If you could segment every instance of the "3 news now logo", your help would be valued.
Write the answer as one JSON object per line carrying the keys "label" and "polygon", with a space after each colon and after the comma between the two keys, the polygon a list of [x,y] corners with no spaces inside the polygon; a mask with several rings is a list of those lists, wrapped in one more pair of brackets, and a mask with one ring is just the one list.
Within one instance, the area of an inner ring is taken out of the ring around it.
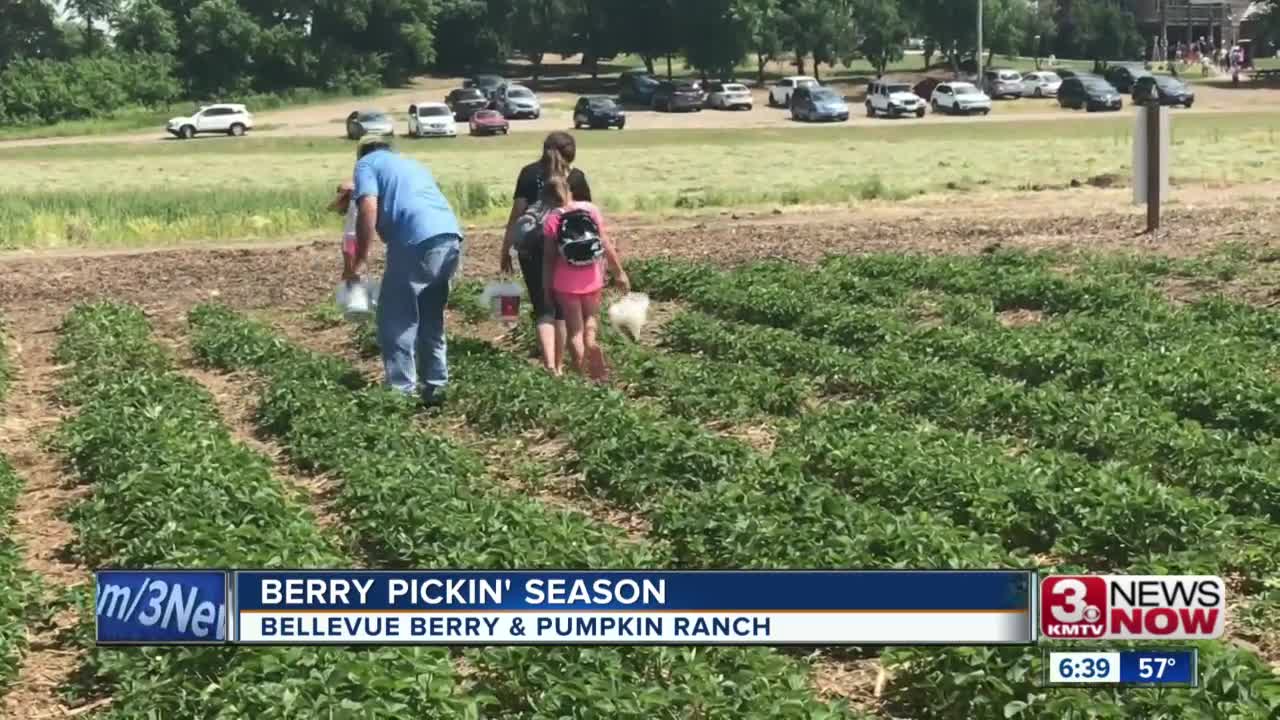
{"label": "3 news now logo", "polygon": [[1225,621],[1225,587],[1221,578],[1214,576],[1049,576],[1042,580],[1040,598],[1041,633],[1048,639],[1162,639],[1181,640],[1217,638],[1223,636]]}

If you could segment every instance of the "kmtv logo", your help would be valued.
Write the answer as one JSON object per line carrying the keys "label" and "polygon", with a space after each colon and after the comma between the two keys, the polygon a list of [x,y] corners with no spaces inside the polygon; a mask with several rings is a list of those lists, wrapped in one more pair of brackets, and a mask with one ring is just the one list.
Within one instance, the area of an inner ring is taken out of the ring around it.
{"label": "kmtv logo", "polygon": [[1225,621],[1225,585],[1217,576],[1051,576],[1042,580],[1040,610],[1042,635],[1050,639],[1163,639],[1180,640],[1217,638],[1223,636]]}

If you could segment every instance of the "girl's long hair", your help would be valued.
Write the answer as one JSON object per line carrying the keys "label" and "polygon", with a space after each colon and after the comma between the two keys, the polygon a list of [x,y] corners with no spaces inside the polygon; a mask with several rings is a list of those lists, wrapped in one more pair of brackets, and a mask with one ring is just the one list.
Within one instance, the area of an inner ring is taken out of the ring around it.
{"label": "girl's long hair", "polygon": [[541,195],[541,201],[547,208],[558,208],[568,206],[572,201],[572,195],[566,175],[556,175],[548,178],[544,184]]}
{"label": "girl's long hair", "polygon": [[541,163],[544,179],[549,181],[555,178],[567,178],[571,166],[576,156],[576,142],[571,134],[561,131],[557,131],[549,134],[544,141]]}

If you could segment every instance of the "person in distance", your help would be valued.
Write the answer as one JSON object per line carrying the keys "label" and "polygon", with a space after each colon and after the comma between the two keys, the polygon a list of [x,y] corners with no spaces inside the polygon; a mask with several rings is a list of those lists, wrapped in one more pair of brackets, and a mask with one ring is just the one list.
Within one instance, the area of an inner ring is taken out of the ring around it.
{"label": "person in distance", "polygon": [[513,270],[512,254],[515,250],[531,304],[537,329],[539,349],[544,366],[555,374],[561,373],[566,341],[565,315],[552,298],[549,302],[543,285],[544,245],[542,229],[546,214],[541,198],[546,182],[553,177],[566,177],[574,201],[590,202],[593,196],[584,172],[572,166],[576,156],[576,142],[571,134],[556,130],[544,139],[542,159],[523,167],[518,176],[512,206],[500,255],[500,272],[509,273]]}
{"label": "person in distance", "polygon": [[448,377],[445,311],[451,278],[459,266],[463,236],[460,224],[430,171],[417,161],[394,152],[386,138],[365,137],[357,150],[353,197],[357,205],[356,250],[344,269],[344,281],[360,280],[375,233],[386,244],[386,261],[377,308],[377,331],[387,385],[405,394],[419,393],[427,406],[441,403]]}

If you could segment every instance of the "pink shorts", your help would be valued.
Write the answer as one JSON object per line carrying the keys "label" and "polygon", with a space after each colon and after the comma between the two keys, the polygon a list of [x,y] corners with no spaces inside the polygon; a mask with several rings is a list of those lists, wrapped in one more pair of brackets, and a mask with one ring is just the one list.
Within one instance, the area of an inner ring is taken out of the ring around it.
{"label": "pink shorts", "polygon": [[593,291],[574,293],[563,292],[558,290],[554,291],[555,301],[562,311],[567,303],[573,303],[585,301],[599,301],[601,291],[598,289]]}

